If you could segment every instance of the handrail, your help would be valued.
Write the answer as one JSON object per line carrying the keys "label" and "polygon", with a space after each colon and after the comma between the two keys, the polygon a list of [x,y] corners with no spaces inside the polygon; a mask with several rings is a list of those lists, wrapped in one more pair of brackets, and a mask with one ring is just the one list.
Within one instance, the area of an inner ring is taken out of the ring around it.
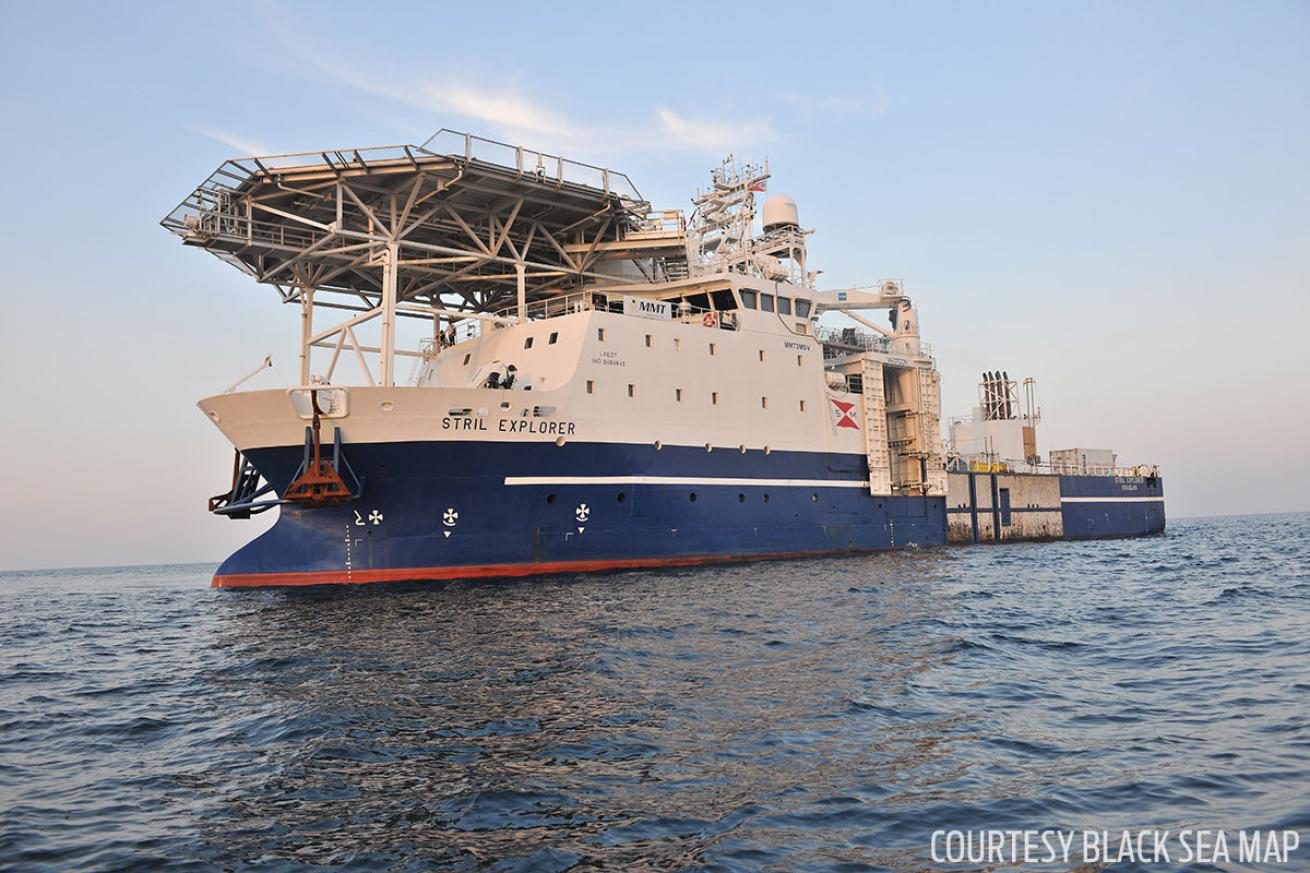
{"label": "handrail", "polygon": [[[606,168],[462,132],[442,128],[417,147],[427,153],[462,158],[467,161],[476,160],[514,170],[521,176],[531,176],[563,183],[582,184],[644,203],[645,200],[626,174]],[[513,161],[490,160],[485,156],[488,151],[507,150],[513,155]],[[439,139],[442,143],[450,141],[450,149],[438,144]]]}
{"label": "handrail", "polygon": [[[1113,465],[1031,463],[1024,460],[989,458],[982,456],[957,456],[959,462],[967,468],[950,472],[1003,473],[1017,473],[1080,476],[1112,476],[1122,478],[1143,478],[1158,477],[1160,473],[1158,465],[1143,464],[1127,466]],[[966,457],[983,458],[982,460],[967,460]]]}

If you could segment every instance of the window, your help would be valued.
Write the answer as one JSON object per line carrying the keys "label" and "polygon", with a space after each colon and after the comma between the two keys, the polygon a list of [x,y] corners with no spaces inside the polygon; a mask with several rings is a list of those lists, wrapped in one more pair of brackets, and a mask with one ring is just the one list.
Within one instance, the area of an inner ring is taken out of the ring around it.
{"label": "window", "polygon": [[675,351],[680,350],[681,346],[681,342],[680,338],[675,337],[673,343],[674,341],[674,347]]}
{"label": "window", "polygon": [[803,366],[803,355],[802,355],[797,354],[797,365],[799,366]]}
{"label": "window", "polygon": [[586,380],[586,394],[594,394],[594,380]]}
{"label": "window", "polygon": [[778,312],[783,315],[791,315],[791,299],[779,296],[777,299],[777,304]]}
{"label": "window", "polygon": [[808,299],[798,298],[795,301],[795,312],[798,317],[808,318],[810,313],[811,303]]}
{"label": "window", "polygon": [[808,334],[808,323],[804,322],[795,322],[795,332],[799,334]]}
{"label": "window", "polygon": [[534,337],[529,337],[524,340],[523,349],[531,349],[533,345],[534,341]]}
{"label": "window", "polygon": [[762,395],[761,400],[761,404],[762,408],[766,408],[767,410],[767,397]]}
{"label": "window", "polygon": [[765,362],[765,351],[761,349],[762,350],[758,350],[758,354],[760,362]]}
{"label": "window", "polygon": [[469,364],[471,357],[471,353],[466,353],[463,360],[463,365],[466,366]]}
{"label": "window", "polygon": [[681,388],[675,388],[675,400],[681,403],[682,399],[683,392]]}
{"label": "window", "polygon": [[718,392],[711,392],[711,399],[712,405],[718,405]]}
{"label": "window", "polygon": [[597,328],[597,335],[598,341],[604,342],[605,337],[605,332],[604,328]]}
{"label": "window", "polygon": [[644,337],[645,346],[648,348],[652,347],[652,335],[646,334]]}
{"label": "window", "polygon": [[757,296],[758,292],[754,290],[744,289],[740,291],[743,308],[755,310],[757,307]]}
{"label": "window", "polygon": [[548,339],[548,344],[556,344],[559,336],[558,332],[551,332]]}
{"label": "window", "polygon": [[627,392],[629,397],[632,398],[636,396],[636,390],[634,384],[627,384]]}
{"label": "window", "polygon": [[732,310],[736,308],[736,302],[731,288],[713,291],[711,296],[714,304],[714,308],[720,311]]}
{"label": "window", "polygon": [[799,411],[801,412],[805,412],[805,401],[800,399],[799,404]]}
{"label": "window", "polygon": [[761,303],[760,310],[767,312],[774,312],[775,308],[775,299],[774,295],[768,294],[761,294]]}
{"label": "window", "polygon": [[709,353],[711,356],[715,355],[716,349],[716,343],[709,343]]}

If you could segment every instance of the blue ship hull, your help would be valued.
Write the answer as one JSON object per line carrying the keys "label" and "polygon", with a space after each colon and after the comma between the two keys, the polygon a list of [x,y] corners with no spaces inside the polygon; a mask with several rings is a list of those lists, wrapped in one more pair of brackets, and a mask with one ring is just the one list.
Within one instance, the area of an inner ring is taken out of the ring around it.
{"label": "blue ship hull", "polygon": [[[910,545],[938,545],[946,542],[945,497],[871,496],[865,480],[863,455],[720,449],[643,445],[566,443],[444,442],[349,445],[349,463],[363,481],[363,495],[339,506],[311,508],[286,503],[273,527],[222,563],[213,584],[223,587],[508,576],[880,550]],[[253,449],[246,454],[280,494],[296,473],[304,453],[300,447]]]}
{"label": "blue ship hull", "polygon": [[1136,477],[1061,475],[1060,486],[1064,538],[1071,539],[1134,536],[1163,532],[1165,525],[1165,512],[1163,498],[1163,481],[1158,477]]}

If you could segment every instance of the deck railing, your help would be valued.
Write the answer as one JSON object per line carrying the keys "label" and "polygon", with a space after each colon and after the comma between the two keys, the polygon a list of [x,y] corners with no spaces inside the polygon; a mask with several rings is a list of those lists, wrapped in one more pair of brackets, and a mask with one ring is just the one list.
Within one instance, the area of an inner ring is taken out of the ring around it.
{"label": "deck railing", "polygon": [[968,460],[957,456],[954,466],[948,467],[948,472],[1049,474],[1075,476],[1111,476],[1125,478],[1143,478],[1158,477],[1160,473],[1158,465],[1113,465],[1030,463],[1024,460],[1002,459],[978,459]]}

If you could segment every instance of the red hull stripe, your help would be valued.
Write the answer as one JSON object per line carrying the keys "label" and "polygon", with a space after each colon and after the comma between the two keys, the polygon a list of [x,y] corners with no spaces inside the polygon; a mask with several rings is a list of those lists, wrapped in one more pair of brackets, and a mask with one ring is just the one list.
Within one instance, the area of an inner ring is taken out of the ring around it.
{"label": "red hull stripe", "polygon": [[508,577],[587,572],[649,567],[691,566],[717,563],[807,557],[847,553],[853,550],[800,551],[746,555],[707,555],[507,564],[415,568],[350,570],[222,575],[213,576],[212,587],[264,587],[414,581]]}

